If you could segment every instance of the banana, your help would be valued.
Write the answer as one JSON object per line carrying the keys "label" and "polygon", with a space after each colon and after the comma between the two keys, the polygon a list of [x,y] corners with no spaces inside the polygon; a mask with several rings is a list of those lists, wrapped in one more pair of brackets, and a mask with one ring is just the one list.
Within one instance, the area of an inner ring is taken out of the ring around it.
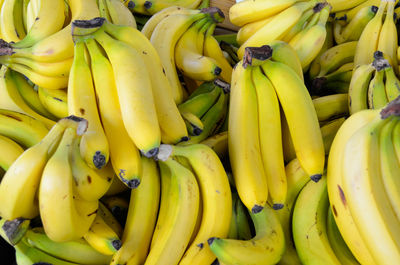
{"label": "banana", "polygon": [[144,264],[177,264],[181,258],[189,242],[193,230],[195,226],[199,207],[200,191],[196,179],[191,171],[172,159],[169,159],[160,163],[164,164],[159,166],[168,167],[169,174],[162,174],[160,178],[170,178],[169,182],[169,186],[167,190],[168,194],[168,201],[169,205],[161,205],[161,207],[169,207],[168,212],[164,218],[164,227],[158,232],[157,237],[153,236],[151,248]]}
{"label": "banana", "polygon": [[229,12],[229,18],[232,24],[240,26],[266,18],[279,13],[290,7],[295,4],[298,0],[286,0],[270,1],[256,0],[254,1],[242,1],[238,2],[230,7]]}
{"label": "banana", "polygon": [[285,249],[285,242],[283,230],[274,210],[267,205],[260,213],[250,213],[255,227],[256,236],[250,240],[244,241],[232,239],[224,239],[213,237],[207,240],[210,248],[220,261],[226,264],[276,264],[281,258]]}
{"label": "banana", "polygon": [[207,31],[205,37],[203,51],[205,56],[209,57],[215,60],[217,64],[217,66],[221,68],[221,72],[220,75],[222,79],[226,82],[230,83],[231,81],[232,71],[233,71],[232,67],[228,61],[225,57],[221,48],[220,47],[218,42],[212,34],[213,34],[216,24],[214,23]]}
{"label": "banana", "polygon": [[0,232],[0,236],[6,241],[13,246],[19,243],[25,236],[28,230],[30,225],[30,221],[29,219],[19,218],[14,219],[10,221],[5,220],[7,219],[2,218],[1,220],[0,218],[0,225],[1,227]]}
{"label": "banana", "polygon": [[158,151],[161,139],[161,134],[157,116],[155,106],[150,78],[146,68],[142,66],[144,62],[139,52],[132,47],[125,43],[114,39],[103,31],[99,30],[95,35],[95,38],[105,50],[112,66],[123,121],[128,134],[142,154],[148,157],[154,156]]}
{"label": "banana", "polygon": [[15,250],[16,260],[17,264],[21,265],[42,264],[47,264],[68,265],[72,265],[77,264],[71,262],[56,258],[50,255],[45,252],[38,249],[34,247],[30,247],[23,239],[20,243],[15,246]]}
{"label": "banana", "polygon": [[[320,14],[320,10],[313,8],[308,10],[303,13],[303,14],[296,24],[286,33],[284,37],[282,37],[282,41],[289,43],[292,39],[294,37],[304,29],[307,27],[308,29],[311,24],[312,20],[312,19],[317,18],[317,20]],[[315,25],[315,23],[317,21],[313,21]]]}
{"label": "banana", "polygon": [[[19,84],[17,88],[21,96],[28,106],[37,113],[48,118],[52,120],[56,120],[57,118],[52,115],[42,104],[39,98],[38,92],[37,90],[37,86],[33,86],[27,82],[21,80],[23,79],[19,79],[22,81],[17,84]],[[64,117],[68,115],[63,116]]]}
{"label": "banana", "polygon": [[[74,53],[74,46],[71,33],[72,24],[70,23],[61,30],[37,42],[30,47],[22,48],[12,48],[12,44],[7,46],[9,50],[8,55],[12,51],[14,57],[23,57],[30,58],[36,61],[43,62],[58,62],[72,57]],[[84,1],[76,0],[70,0],[68,1],[72,14],[71,21],[90,19],[95,17],[99,17],[99,10],[97,6],[96,0],[88,0]],[[65,85],[59,88],[66,88],[66,83]],[[44,76],[40,76],[40,80]],[[27,74],[23,73],[30,78]]]}
{"label": "banana", "polygon": [[16,48],[23,48],[30,47],[39,41],[61,30],[64,24],[65,17],[64,8],[65,10],[65,5],[63,0],[41,0],[39,4],[39,9],[34,21],[26,35],[21,41],[17,42],[13,45]]}
{"label": "banana", "polygon": [[19,36],[17,29],[16,31],[17,25],[15,24],[22,21],[20,20],[14,20],[14,15],[15,17],[16,13],[20,12],[20,15],[22,15],[21,11],[18,7],[18,6],[22,6],[22,0],[5,0],[7,1],[3,1],[0,13],[0,27],[1,35],[2,39],[3,39],[8,42],[17,42],[21,40],[24,36]]}
{"label": "banana", "polygon": [[239,199],[238,194],[234,192],[230,195],[232,195],[232,215],[229,230],[227,237],[227,238],[232,239],[238,239],[238,230],[236,218],[236,204]]}
{"label": "banana", "polygon": [[[307,68],[310,64],[317,56],[322,48],[324,44],[327,33],[326,28],[326,23],[329,17],[330,10],[331,6],[327,5],[319,12],[319,16],[318,21],[315,25],[307,29],[307,27],[291,39],[289,43],[294,49],[298,55],[299,59],[300,59],[303,70]],[[312,45],[309,44],[312,43]]]}
{"label": "banana", "polygon": [[0,157],[0,167],[5,171],[7,171],[12,164],[24,151],[22,147],[12,140],[2,135],[0,135],[0,148],[2,151]]}
{"label": "banana", "polygon": [[114,76],[114,71],[110,62],[101,52],[100,48],[93,39],[88,39],[86,43],[91,59],[91,66],[94,84],[98,100],[98,106],[103,127],[109,144],[110,152],[110,160],[115,173],[122,182],[130,188],[136,188],[140,183],[140,155],[138,149],[130,137],[124,126],[123,120],[118,97]]}
{"label": "banana", "polygon": [[354,56],[358,42],[353,40],[352,42],[348,42],[344,43],[334,46],[323,53],[320,58],[320,70],[318,76],[323,76],[332,72],[336,70],[341,66],[348,63],[353,62]]}
{"label": "banana", "polygon": [[336,16],[337,17],[346,16],[347,21],[351,21],[357,14],[361,9],[367,6],[374,6],[378,7],[381,1],[382,0],[367,0],[362,3],[356,6],[351,9],[342,11],[337,13]]}
{"label": "banana", "polygon": [[59,259],[66,260],[75,263],[92,265],[99,264],[109,264],[112,256],[107,256],[102,254],[97,251],[92,247],[83,239],[79,239],[71,241],[65,242],[56,242],[51,240],[44,232],[43,228],[37,227],[38,228],[29,229],[26,233],[26,241],[31,247],[47,253],[47,254]]}
{"label": "banana", "polygon": [[112,177],[112,182],[108,190],[105,195],[106,196],[111,196],[116,195],[128,190],[129,188],[116,176],[113,168],[111,162],[109,162],[105,167],[109,173],[110,177]]}
{"label": "banana", "polygon": [[327,210],[329,209],[329,205],[326,181],[326,176],[323,176],[317,183],[310,181],[305,186],[300,193],[297,199],[293,212],[292,226],[293,232],[293,237],[298,254],[300,259],[303,264],[341,264],[337,258],[330,245],[327,234],[326,227]]}
{"label": "banana", "polygon": [[312,89],[315,90],[314,94],[324,94],[328,92],[326,88],[328,85],[328,87],[332,85],[332,83],[336,83],[341,82],[346,83],[350,83],[352,77],[354,64],[352,63],[348,63],[343,65],[336,70],[324,76],[316,77],[316,78],[312,80]]}
{"label": "banana", "polygon": [[108,7],[106,3],[106,0],[98,0],[100,1],[96,1],[98,2],[100,15],[101,17],[106,19],[108,21],[112,21],[110,15],[109,10],[108,12]]}
{"label": "banana", "polygon": [[395,126],[399,123],[397,119],[393,119],[390,123],[384,126],[381,132],[379,141],[380,161],[381,174],[386,193],[388,197],[392,207],[395,212],[398,219],[400,220],[400,208],[398,203],[400,200],[400,180],[397,176],[400,171],[400,165],[398,160],[396,156],[396,153],[393,142],[394,141],[393,134],[393,130]]}
{"label": "banana", "polygon": [[132,190],[131,195],[126,223],[122,238],[122,248],[114,255],[112,264],[142,264],[145,262],[148,252],[152,235],[156,222],[159,204],[160,192],[160,178],[156,163],[149,159],[143,157],[141,158],[142,166],[142,184],[136,189]]}
{"label": "banana", "polygon": [[202,81],[209,81],[213,80],[221,73],[221,69],[215,60],[209,57],[203,55],[203,49],[205,32],[206,32],[213,22],[209,22],[207,18],[195,22],[179,39],[175,47],[175,60],[177,68],[182,74],[187,76],[192,79]]}
{"label": "banana", "polygon": [[332,7],[332,12],[336,12],[348,9],[353,8],[361,4],[367,0],[352,0],[348,1],[342,0],[332,0],[328,2]]}
{"label": "banana", "polygon": [[258,121],[257,94],[251,78],[251,69],[243,69],[242,62],[239,62],[233,72],[229,112],[228,135],[229,155],[236,186],[241,199],[248,209],[256,213],[262,209],[266,203],[268,198],[268,190],[267,179],[265,175],[261,152]]}
{"label": "banana", "polygon": [[225,131],[224,132],[217,134],[214,135],[201,142],[201,144],[204,144],[210,147],[219,157],[222,160],[228,156],[228,133],[229,132]]}
{"label": "banana", "polygon": [[381,28],[377,45],[377,50],[383,52],[385,55],[385,59],[387,59],[392,67],[396,70],[396,74],[398,67],[397,54],[398,42],[397,29],[395,23],[394,11],[395,5],[395,1],[387,1],[387,8],[386,12],[385,19]]}
{"label": "banana", "polygon": [[327,167],[327,183],[328,193],[332,211],[337,225],[343,238],[353,254],[361,264],[376,264],[370,253],[361,236],[360,231],[356,226],[354,218],[347,202],[348,198],[348,194],[344,193],[341,168],[344,146],[352,134],[360,128],[372,121],[372,120],[377,114],[379,110],[364,110],[356,113],[348,118],[340,128],[337,133],[333,141],[330,151]]}
{"label": "banana", "polygon": [[216,154],[208,146],[200,144],[195,144],[188,146],[173,146],[163,145],[164,150],[160,151],[158,158],[164,157],[168,157],[167,153],[173,156],[182,156],[188,159],[191,166],[196,176],[202,198],[202,218],[199,230],[193,241],[186,250],[184,255],[180,261],[181,265],[190,264],[209,264],[216,258],[208,246],[206,241],[211,237],[218,237],[223,238],[227,236],[229,228],[232,212],[232,207],[231,192],[227,176],[222,164]]}
{"label": "banana", "polygon": [[52,89],[52,90],[41,87],[39,87],[38,90],[38,95],[40,102],[45,109],[50,113],[56,117],[58,118],[62,118],[68,116],[68,104],[67,100],[68,100],[67,92],[64,90],[56,90]]}
{"label": "banana", "polygon": [[144,2],[147,0],[123,0],[124,4],[131,12],[136,13],[142,14],[149,15],[147,11],[146,11],[144,7]]}
{"label": "banana", "polygon": [[149,0],[144,2],[144,7],[148,13],[153,14],[154,14],[162,10],[171,6],[180,6],[191,9],[195,9],[201,2],[201,0]]}
{"label": "banana", "polygon": [[97,214],[101,216],[107,225],[112,228],[113,231],[117,234],[119,238],[121,238],[123,233],[123,229],[121,225],[116,218],[108,208],[100,201],[99,202],[99,206]]}
{"label": "banana", "polygon": [[198,136],[202,133],[204,129],[204,125],[202,121],[195,115],[193,113],[187,112],[182,112],[181,114],[184,119],[188,131],[190,135],[197,136]]}
{"label": "banana", "polygon": [[399,221],[396,217],[385,190],[380,169],[379,138],[381,133],[382,127],[389,122],[390,118],[382,120],[381,115],[377,114],[373,120],[355,132],[349,138],[345,145],[342,155],[342,161],[341,170],[343,185],[343,190],[355,224],[359,230],[362,238],[377,264],[391,264],[400,262],[400,228]]}
{"label": "banana", "polygon": [[[340,23],[335,22],[335,26],[334,35],[336,43],[340,44],[351,41],[358,41],[361,35],[363,30],[370,20],[372,20],[378,10],[377,6],[370,5],[372,6],[366,6],[359,10],[356,14],[345,27],[340,26]],[[338,29],[335,28],[338,27]]]}
{"label": "banana", "polygon": [[[111,184],[112,178],[110,177],[104,177],[101,173],[94,169],[88,166],[81,156],[80,151],[80,139],[75,139],[72,147],[70,158],[71,167],[72,173],[74,180],[74,191],[79,199],[87,201],[95,201],[99,199],[106,193],[109,188]],[[104,171],[103,167],[100,171]]]}
{"label": "banana", "polygon": [[234,210],[235,214],[235,218],[237,226],[237,239],[244,240],[250,240],[252,237],[252,235],[249,222],[247,215],[248,215],[248,210],[240,200],[237,193],[236,192],[236,197],[237,199],[235,203],[231,203],[233,204],[235,208]]}
{"label": "banana", "polygon": [[[261,28],[272,20],[272,18],[276,16],[277,15],[273,15],[253,22],[248,23],[242,26],[238,31],[237,35],[236,40],[239,45],[241,45],[246,41]],[[308,11],[304,14],[312,13],[312,11]]]}
{"label": "banana", "polygon": [[52,146],[59,141],[65,129],[65,124],[67,119],[63,119],[55,125],[45,137],[39,142],[23,152],[18,158],[10,167],[4,176],[0,185],[0,216],[8,220],[11,220],[18,217],[22,217],[30,219],[36,217],[39,212],[37,201],[35,198],[37,190],[41,181],[43,170],[48,162],[49,157],[51,153]]}
{"label": "banana", "polygon": [[311,179],[317,180],[322,176],[324,165],[324,151],[321,133],[319,129],[318,119],[310,96],[303,82],[291,68],[282,63],[266,60],[262,67],[266,75],[270,80],[274,87],[286,117],[293,142],[296,151],[296,155],[305,171],[310,175]]}
{"label": "banana", "polygon": [[395,73],[393,67],[392,68],[391,66],[384,69],[385,73],[385,88],[387,99],[390,102],[397,98],[400,94],[400,82]]}
{"label": "banana", "polygon": [[382,26],[382,19],[386,7],[387,1],[381,1],[377,12],[375,16],[365,27],[358,41],[354,56],[354,63],[355,67],[360,65],[372,63],[373,59],[373,54],[378,48],[379,37]]}
{"label": "banana", "polygon": [[73,140],[77,137],[76,129],[69,127],[65,131],[63,136],[55,152],[50,158],[44,168],[43,171],[38,194],[40,213],[46,235],[52,240],[58,242],[63,242],[80,238],[87,233],[96,216],[98,205],[98,201],[84,201],[75,197],[73,186],[73,178],[72,171],[70,167],[69,157],[72,147]]}
{"label": "banana", "polygon": [[343,239],[337,226],[331,209],[328,209],[327,220],[327,235],[331,246],[336,256],[341,263],[342,264],[352,265],[356,265],[359,264],[347,246]]}
{"label": "banana", "polygon": [[122,197],[118,196],[111,196],[109,197],[103,198],[102,201],[104,204],[112,213],[116,218],[118,220],[123,224],[125,223],[129,206],[129,201]]}
{"label": "banana", "polygon": [[168,144],[174,144],[186,139],[187,135],[186,128],[177,108],[173,98],[171,85],[163,72],[164,69],[157,51],[153,47],[150,41],[138,31],[129,27],[118,27],[106,22],[104,25],[104,30],[113,37],[127,43],[138,50],[143,52],[140,53],[148,69],[152,69],[149,73],[151,78],[154,100],[156,107],[157,115],[161,131],[161,142]]}
{"label": "banana", "polygon": [[21,95],[18,88],[27,85],[26,80],[23,76],[18,73],[13,71],[5,66],[0,69],[0,106],[2,109],[6,109],[22,113],[30,116],[44,123],[46,127],[51,128],[55,123],[55,122],[37,113],[32,109],[29,106],[24,100]]}
{"label": "banana", "polygon": [[324,142],[324,144],[325,154],[328,155],[333,141],[336,134],[339,129],[344,122],[346,118],[342,117],[334,120],[333,121],[326,124],[321,127],[321,131]]}
{"label": "banana", "polygon": [[183,89],[179,80],[175,64],[175,47],[179,39],[186,30],[196,21],[206,16],[206,14],[201,12],[197,12],[194,14],[181,14],[171,15],[160,21],[154,29],[150,39],[154,47],[158,51],[162,63],[164,67],[165,73],[172,87],[172,94],[177,105],[182,102],[184,98]]}
{"label": "banana", "polygon": [[328,121],[333,119],[337,117],[347,116],[349,111],[348,106],[348,94],[337,94],[316,98],[312,100],[314,105],[317,115],[319,121]]}
{"label": "banana", "polygon": [[121,248],[122,243],[118,236],[115,232],[104,220],[101,216],[96,214],[96,216],[88,231],[82,237],[95,249],[100,253],[104,255],[112,255]]}
{"label": "banana", "polygon": [[41,122],[28,115],[13,111],[8,110],[0,109],[0,134],[9,138],[13,140],[19,144],[23,147],[29,148],[38,143],[44,138],[49,131],[45,125]]}
{"label": "banana", "polygon": [[119,0],[106,0],[106,4],[111,18],[111,22],[116,25],[128,26],[133,28],[137,28],[136,21],[133,15],[125,5]]}
{"label": "banana", "polygon": [[83,136],[80,147],[82,155],[87,164],[93,168],[100,169],[108,162],[109,154],[109,145],[100,121],[95,93],[95,86],[89,63],[85,59],[85,45],[82,41],[75,44],[75,52],[73,66],[72,64],[68,85],[68,96],[67,100],[68,104],[68,111],[69,115],[75,115],[87,119],[89,123],[88,129]]}
{"label": "banana", "polygon": [[353,75],[352,79],[350,83],[348,95],[348,103],[350,115],[352,115],[357,112],[364,109],[368,109],[368,98],[367,98],[369,86],[372,76],[376,69],[370,64],[366,65],[362,65],[357,67],[353,70]]}
{"label": "banana", "polygon": [[[171,15],[182,14],[186,14],[186,15],[199,13],[199,11],[178,6],[170,6],[158,12],[150,17],[150,18],[143,27],[141,31],[150,41],[153,32],[157,25],[164,19]],[[144,0],[134,0],[137,1],[143,1],[144,3]]]}
{"label": "banana", "polygon": [[388,102],[385,89],[384,76],[385,72],[384,69],[376,69],[375,74],[371,81],[369,85],[368,92],[368,107],[371,108],[378,109],[384,107]]}
{"label": "banana", "polygon": [[244,52],[245,47],[257,47],[274,40],[278,40],[285,35],[285,34],[301,17],[303,13],[308,9],[315,5],[316,1],[312,0],[307,2],[301,2],[297,3],[283,11],[279,15],[275,16],[272,20],[261,28],[251,37],[239,48],[238,53],[239,58],[243,58]]}
{"label": "banana", "polygon": [[254,67],[252,70],[252,79],[257,95],[258,116],[259,136],[261,154],[265,175],[267,179],[267,184],[269,191],[269,198],[272,202],[273,209],[277,210],[283,208],[286,198],[287,188],[287,184],[284,163],[282,144],[281,126],[279,101],[273,85],[269,79],[263,74],[260,67]]}

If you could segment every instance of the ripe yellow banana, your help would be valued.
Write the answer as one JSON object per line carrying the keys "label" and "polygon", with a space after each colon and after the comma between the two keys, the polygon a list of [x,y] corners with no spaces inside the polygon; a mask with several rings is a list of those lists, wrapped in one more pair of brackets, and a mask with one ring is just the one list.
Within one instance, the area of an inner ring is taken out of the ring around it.
{"label": "ripe yellow banana", "polygon": [[332,7],[332,12],[336,12],[348,9],[353,8],[361,4],[367,0],[348,0],[350,1],[342,0],[330,0],[329,3]]}
{"label": "ripe yellow banana", "polygon": [[337,133],[337,132],[343,123],[344,123],[345,119],[343,116],[342,118],[338,118],[322,126],[321,127],[321,131],[324,142],[324,147],[326,156],[327,155],[329,155],[330,149],[333,141]]}
{"label": "ripe yellow banana", "polygon": [[163,72],[164,69],[157,51],[153,47],[150,41],[138,31],[129,27],[118,27],[106,22],[104,25],[104,30],[113,37],[126,43],[139,50],[147,68],[149,72],[151,79],[154,99],[158,119],[161,131],[161,142],[168,144],[175,144],[186,139],[187,133],[182,117],[180,115],[173,98],[172,88],[167,78]]}
{"label": "ripe yellow banana", "polygon": [[38,94],[40,102],[45,109],[53,115],[58,118],[62,118],[68,116],[68,104],[67,100],[68,100],[67,92],[64,90],[56,90],[52,89],[52,90],[41,87],[39,87],[38,90]]}
{"label": "ripe yellow banana", "polygon": [[310,175],[311,179],[318,181],[323,172],[325,158],[322,137],[319,128],[318,119],[310,96],[303,82],[291,68],[282,63],[266,60],[262,67],[266,75],[272,83],[277,94],[285,115],[296,152],[296,155],[305,171]]}
{"label": "ripe yellow banana", "polygon": [[21,16],[22,15],[21,11],[18,7],[22,7],[22,1],[20,0],[5,0],[7,1],[3,1],[0,13],[0,28],[2,39],[3,39],[8,42],[17,42],[21,40],[24,36],[19,36],[17,29],[17,23],[23,21],[20,21],[14,20],[14,15],[16,15],[19,11]]}
{"label": "ripe yellow banana", "polygon": [[100,169],[108,162],[109,154],[109,147],[108,142],[101,124],[95,94],[93,79],[89,63],[85,60],[85,46],[84,42],[76,42],[75,47],[74,61],[71,70],[68,85],[68,110],[69,114],[84,118],[89,121],[88,129],[82,138],[81,145],[80,145],[82,156],[88,165],[94,168]]}
{"label": "ripe yellow banana", "polygon": [[400,95],[400,82],[395,73],[395,71],[392,66],[385,68],[385,88],[387,99],[390,102],[395,99]]}
{"label": "ripe yellow banana", "polygon": [[106,0],[106,2],[107,8],[111,19],[110,23],[111,22],[116,25],[128,26],[133,28],[137,28],[136,22],[135,18],[128,8],[119,0]]}
{"label": "ripe yellow banana", "polygon": [[151,157],[157,154],[161,139],[161,134],[154,101],[150,76],[146,67],[143,67],[144,62],[138,51],[124,42],[114,39],[103,31],[99,30],[95,35],[95,38],[105,50],[112,66],[123,121],[128,134],[143,155]]}
{"label": "ripe yellow banana", "polygon": [[314,108],[315,108],[317,115],[319,121],[328,121],[334,118],[348,115],[349,110],[348,109],[348,94],[336,94],[334,95],[330,95],[313,99]]}
{"label": "ripe yellow banana", "polygon": [[267,179],[265,175],[261,152],[259,133],[257,100],[257,96],[255,88],[251,79],[251,72],[250,68],[244,69],[241,61],[236,66],[233,72],[229,112],[228,134],[229,154],[233,174],[238,192],[241,199],[248,209],[256,213],[260,211],[266,203],[268,198],[268,188]]}
{"label": "ripe yellow banana", "polygon": [[285,242],[283,230],[278,218],[274,210],[270,206],[266,205],[260,213],[250,213],[254,224],[256,233],[254,238],[246,241],[231,239],[226,239],[213,237],[207,240],[210,248],[220,261],[224,262],[226,264],[236,264],[240,265],[251,264],[277,264],[283,255],[285,248]]}
{"label": "ripe yellow banana", "polygon": [[281,12],[298,2],[298,0],[279,0],[275,1],[261,0],[257,0],[253,1],[242,1],[238,2],[230,7],[229,12],[229,18],[231,22],[235,25],[240,26],[266,18]]}
{"label": "ripe yellow banana", "polygon": [[277,15],[273,15],[268,17],[267,17],[260,20],[248,23],[242,26],[238,31],[236,38],[237,44],[241,45],[246,41],[261,28],[272,20],[272,18],[276,16]]}
{"label": "ripe yellow banana", "polygon": [[86,43],[91,59],[91,68],[96,92],[98,99],[98,107],[103,127],[109,144],[110,152],[110,160],[116,174],[121,181],[130,188],[136,188],[140,183],[140,155],[138,149],[130,137],[124,125],[114,78],[114,71],[110,62],[102,53],[96,41],[92,39],[88,39]]}
{"label": "ripe yellow banana", "polygon": [[379,139],[381,132],[383,126],[388,123],[390,118],[383,120],[379,113],[372,121],[355,132],[350,136],[345,145],[342,155],[342,160],[341,171],[343,186],[343,190],[346,195],[346,202],[349,207],[355,223],[360,232],[362,238],[377,264],[391,264],[400,262],[400,222],[397,218],[391,205],[384,187],[380,168]]}
{"label": "ripe yellow banana", "polygon": [[228,153],[228,133],[229,132],[225,131],[218,134],[216,134],[212,136],[201,142],[201,144],[204,144],[210,147],[218,155],[221,160],[223,160],[227,157]]}
{"label": "ripe yellow banana", "polygon": [[267,180],[269,199],[272,203],[273,209],[278,210],[284,207],[286,199],[287,185],[282,145],[281,123],[280,116],[280,110],[278,98],[276,94],[275,89],[271,82],[262,72],[261,67],[253,67],[252,72],[252,79],[256,92],[257,97],[258,115],[259,138],[261,153],[265,175]]}
{"label": "ripe yellow banana", "polygon": [[385,73],[384,69],[376,69],[375,74],[371,81],[369,85],[368,92],[367,97],[368,95],[368,107],[371,108],[378,109],[384,107],[388,102],[387,96],[386,95],[384,79],[384,73]]}
{"label": "ripe yellow banana", "polygon": [[2,135],[0,135],[0,144],[2,152],[0,158],[0,167],[5,171],[7,171],[12,164],[24,151],[22,147],[12,140]]}
{"label": "ripe yellow banana", "polygon": [[382,28],[382,20],[386,7],[387,1],[381,1],[379,8],[375,16],[365,27],[358,41],[354,56],[354,63],[355,67],[366,64],[372,63],[373,59],[374,52],[378,49],[378,45],[380,32]]}
{"label": "ripe yellow banana", "polygon": [[353,70],[353,76],[349,88],[348,96],[349,96],[348,103],[350,115],[351,115],[361,110],[368,108],[368,97],[367,99],[369,85],[373,74],[375,72],[375,68],[370,64],[366,65],[362,65],[357,67]]}
{"label": "ripe yellow banana", "polygon": [[70,169],[69,155],[71,151],[73,141],[77,136],[76,128],[68,127],[65,131],[63,136],[53,155],[52,155],[43,169],[39,190],[38,192],[40,213],[46,235],[52,240],[58,242],[63,242],[78,239],[86,234],[95,218],[98,206],[98,201],[84,201],[79,199],[74,195],[72,170]]}
{"label": "ripe yellow banana", "polygon": [[353,40],[352,42],[348,42],[334,46],[323,53],[320,58],[320,70],[317,76],[323,76],[327,74],[331,73],[339,68],[343,65],[348,63],[353,62],[354,56],[358,42]]}
{"label": "ripe yellow banana", "polygon": [[162,10],[171,6],[179,6],[191,9],[195,9],[201,2],[201,0],[149,0],[144,2],[144,7],[149,14],[154,14]]}
{"label": "ripe yellow banana", "polygon": [[132,265],[137,264],[142,264],[145,262],[148,252],[157,217],[160,195],[160,178],[156,163],[149,159],[141,157],[142,167],[141,185],[132,191],[129,206],[128,214],[124,231],[122,238],[122,248],[114,255],[112,265],[117,264],[128,264]]}

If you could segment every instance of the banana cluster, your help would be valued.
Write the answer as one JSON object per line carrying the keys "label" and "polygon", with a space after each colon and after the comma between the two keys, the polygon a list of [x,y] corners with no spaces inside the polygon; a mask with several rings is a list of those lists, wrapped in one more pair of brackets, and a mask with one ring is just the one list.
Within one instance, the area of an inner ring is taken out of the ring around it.
{"label": "banana cluster", "polygon": [[171,85],[175,102],[180,105],[187,96],[187,91],[183,88],[179,78],[178,72],[189,79],[197,81],[211,81],[220,76],[225,82],[230,82],[231,78],[232,68],[223,53],[218,43],[212,34],[218,22],[222,22],[224,18],[223,13],[217,8],[205,8],[200,10],[196,10],[173,6],[160,11],[149,19],[141,31],[150,41],[159,54],[167,77]]}
{"label": "banana cluster", "polygon": [[399,185],[397,176],[399,171],[398,146],[399,121],[398,116],[398,99],[388,104],[384,109],[370,110],[362,110],[352,115],[342,126],[333,142],[327,168],[327,186],[332,212],[344,240],[351,251],[361,264],[375,263],[379,264],[396,263],[400,261],[399,238],[399,205],[398,201],[399,191]]}
{"label": "banana cluster", "polygon": [[173,6],[177,6],[190,9],[200,9],[203,7],[207,7],[209,3],[209,0],[121,0],[125,5],[125,6],[129,8],[132,12],[145,15],[153,15],[165,9]]}

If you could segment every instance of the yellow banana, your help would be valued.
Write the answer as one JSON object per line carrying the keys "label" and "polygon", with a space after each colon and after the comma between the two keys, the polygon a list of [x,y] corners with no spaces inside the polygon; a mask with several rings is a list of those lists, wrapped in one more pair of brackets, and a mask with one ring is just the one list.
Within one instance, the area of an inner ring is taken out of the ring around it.
{"label": "yellow banana", "polygon": [[336,12],[348,9],[353,8],[361,4],[367,0],[348,0],[350,1],[342,0],[330,0],[329,3],[332,7],[332,12]]}
{"label": "yellow banana", "polygon": [[7,171],[12,164],[24,151],[22,147],[12,140],[2,135],[0,135],[0,147],[2,151],[0,157],[0,167],[5,171]]}
{"label": "yellow banana", "polygon": [[162,10],[171,6],[180,6],[185,7],[191,9],[195,9],[201,2],[201,0],[149,0],[144,2],[144,7],[149,14],[154,14]]}
{"label": "yellow banana", "polygon": [[368,108],[368,97],[367,99],[369,85],[373,74],[375,70],[371,63],[367,65],[363,65],[356,67],[353,71],[353,76],[349,88],[348,96],[349,96],[348,103],[350,115],[351,115],[361,110]]}
{"label": "yellow banana", "polygon": [[119,0],[106,0],[106,2],[109,14],[111,18],[111,22],[116,25],[128,26],[133,28],[137,28],[136,22],[134,17],[133,15],[127,7]]}
{"label": "yellow banana", "polygon": [[321,64],[320,70],[318,76],[323,76],[327,74],[331,73],[336,70],[341,66],[345,64],[349,63],[353,61],[354,56],[358,42],[353,40],[352,42],[348,42],[338,45],[334,46],[323,53],[320,58],[320,66]]}
{"label": "yellow banana", "polygon": [[385,88],[387,99],[389,102],[397,98],[400,94],[400,82],[396,75],[394,70],[392,66],[385,68]]}
{"label": "yellow banana", "polygon": [[344,116],[348,115],[349,110],[348,109],[348,94],[336,94],[334,95],[330,95],[313,99],[314,108],[315,108],[317,115],[319,121],[327,121],[337,117]]}
{"label": "yellow banana", "polygon": [[64,90],[52,90],[41,87],[38,88],[38,93],[39,99],[44,108],[53,115],[58,118],[62,118],[68,116],[68,105],[67,98],[68,100],[67,92]]}
{"label": "yellow banana", "polygon": [[22,0],[5,0],[7,1],[3,1],[0,13],[0,27],[1,35],[4,40],[8,42],[17,42],[21,40],[24,36],[19,36],[18,31],[16,30],[18,22],[14,20],[14,16],[16,12],[21,12],[21,10],[18,10],[18,6],[22,6]]}
{"label": "yellow banana", "polygon": [[273,15],[262,19],[248,23],[242,26],[238,31],[236,40],[239,45],[241,45],[246,41],[261,28],[272,20],[272,18],[276,16],[277,15]]}
{"label": "yellow banana", "polygon": [[324,142],[324,143],[325,154],[328,155],[329,154],[332,143],[337,133],[337,132],[343,123],[344,123],[345,119],[343,116],[342,118],[338,118],[322,126],[321,127],[321,131]]}
{"label": "yellow banana", "polygon": [[384,69],[376,69],[375,74],[371,81],[369,85],[368,92],[367,97],[368,95],[368,107],[371,108],[378,109],[384,107],[388,102],[387,96],[386,95],[384,79],[384,73],[385,73]]}

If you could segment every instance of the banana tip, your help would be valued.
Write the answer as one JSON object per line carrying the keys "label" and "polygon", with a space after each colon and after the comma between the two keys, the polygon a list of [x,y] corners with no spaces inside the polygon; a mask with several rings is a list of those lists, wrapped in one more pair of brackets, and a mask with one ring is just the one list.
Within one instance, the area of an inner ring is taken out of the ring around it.
{"label": "banana tip", "polygon": [[153,148],[146,152],[145,151],[141,151],[141,152],[145,157],[150,158],[155,157],[159,152],[159,147],[154,147],[156,148]]}
{"label": "banana tip", "polygon": [[119,240],[113,240],[112,242],[112,246],[113,246],[115,250],[119,250],[121,248],[122,244],[121,240],[117,239]]}
{"label": "banana tip", "polygon": [[311,180],[315,182],[317,182],[322,178],[322,174],[315,174],[311,176],[310,175]]}
{"label": "banana tip", "polygon": [[152,2],[148,1],[145,1],[144,4],[145,9],[150,9],[152,6]]}
{"label": "banana tip", "polygon": [[135,3],[133,1],[129,1],[127,6],[129,9],[133,9],[135,7]]}
{"label": "banana tip", "polygon": [[130,189],[134,189],[138,187],[140,184],[140,180],[138,179],[127,180],[122,178],[122,180]]}
{"label": "banana tip", "polygon": [[217,237],[212,237],[207,240],[208,245],[210,245],[211,246],[214,241],[216,238]]}
{"label": "banana tip", "polygon": [[284,204],[276,203],[274,204],[273,204],[272,208],[275,210],[279,210],[283,208],[284,206]]}
{"label": "banana tip", "polygon": [[264,207],[259,205],[255,205],[251,210],[252,213],[254,214],[258,213],[262,211]]}

